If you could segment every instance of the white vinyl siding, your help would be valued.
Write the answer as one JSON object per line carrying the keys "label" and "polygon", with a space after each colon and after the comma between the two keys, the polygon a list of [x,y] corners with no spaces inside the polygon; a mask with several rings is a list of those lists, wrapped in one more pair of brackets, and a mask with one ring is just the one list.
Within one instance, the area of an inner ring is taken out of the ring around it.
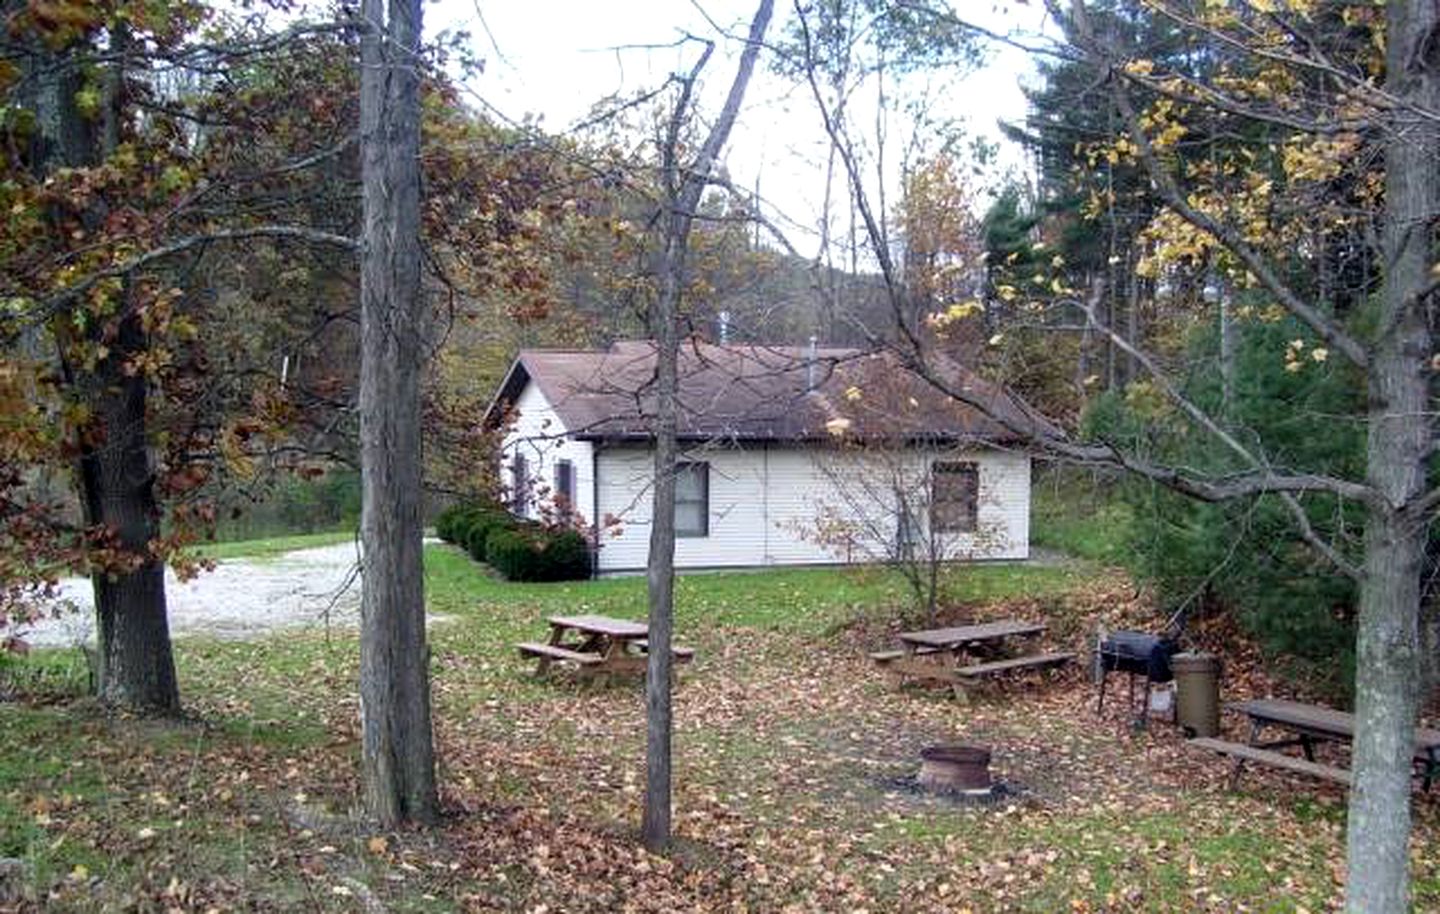
{"label": "white vinyl siding", "polygon": [[553,500],[553,488],[557,480],[556,466],[559,461],[569,461],[573,469],[574,514],[587,524],[593,522],[593,481],[592,474],[593,448],[589,442],[573,440],[536,384],[526,384],[515,405],[515,422],[504,440],[502,466],[506,469],[501,481],[513,491],[513,457],[518,452],[526,456],[526,470],[533,486],[523,515],[533,518],[541,517],[541,509]]}
{"label": "white vinyl siding", "polygon": [[[705,447],[685,453],[681,459],[709,464],[709,532],[704,538],[677,538],[676,563],[678,568],[740,567],[873,561],[895,542],[894,517],[883,538],[863,539],[850,549],[816,541],[817,522],[827,508],[840,515],[857,498],[849,480],[877,472],[864,453],[772,446],[737,448]],[[1030,466],[1027,455],[998,451],[928,453],[916,450],[903,458],[922,474],[935,459],[970,461],[978,465],[979,485],[975,532],[945,533],[948,556],[975,559],[1018,559],[1028,557]],[[650,485],[654,452],[643,446],[607,446],[598,451],[599,513],[618,517],[622,523],[602,537],[598,565],[600,572],[645,569],[650,525]]]}
{"label": "white vinyl siding", "polygon": [[[712,445],[683,452],[680,459],[707,464],[707,534],[676,539],[676,563],[679,568],[740,567],[868,562],[896,540],[895,522],[879,540],[859,542],[850,550],[815,541],[816,522],[825,507],[840,508],[854,497],[852,481],[875,473],[875,455],[808,446],[752,445],[743,448]],[[502,460],[503,480],[508,486],[517,449],[526,456],[526,473],[536,484],[526,509],[527,516],[537,518],[555,483],[557,461],[569,460],[574,468],[575,513],[587,523],[600,523],[598,571],[641,571],[647,566],[653,450],[643,445],[599,445],[572,439],[536,384],[526,384],[516,404],[516,421],[504,440]],[[934,460],[975,462],[979,477],[975,533],[947,533],[952,556],[979,559],[1023,559],[1029,554],[1030,461],[1025,454],[993,450],[928,452],[911,449],[902,460],[916,472],[926,472]],[[619,521],[615,526],[603,526],[608,516]]]}

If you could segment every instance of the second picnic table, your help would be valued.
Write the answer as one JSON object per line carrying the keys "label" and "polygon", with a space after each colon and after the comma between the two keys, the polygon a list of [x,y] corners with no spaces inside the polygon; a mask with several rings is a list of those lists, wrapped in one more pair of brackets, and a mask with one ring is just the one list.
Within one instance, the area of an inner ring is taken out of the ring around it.
{"label": "second picnic table", "polygon": [[906,677],[951,683],[956,689],[957,697],[964,697],[964,687],[984,678],[1010,671],[1057,666],[1073,660],[1073,653],[1046,653],[1004,658],[1004,644],[1008,639],[1033,637],[1046,632],[1045,624],[1008,619],[977,624],[899,633],[900,649],[871,653],[871,658],[902,682]]}
{"label": "second picnic table", "polygon": [[[1350,783],[1350,770],[1317,762],[1313,751],[1316,741],[1348,743],[1354,739],[1355,717],[1348,712],[1294,701],[1275,699],[1253,699],[1228,704],[1226,708],[1246,715],[1250,722],[1248,744],[1232,743],[1217,739],[1193,739],[1190,744],[1235,758],[1230,782],[1234,786],[1246,762],[1257,762],[1343,783]],[[1428,791],[1440,773],[1440,731],[1416,727],[1414,735],[1414,756],[1423,789]],[[1262,735],[1268,727],[1287,733],[1283,739],[1262,741]],[[1274,750],[1299,745],[1304,755],[1303,759],[1285,755]]]}
{"label": "second picnic table", "polygon": [[[527,642],[516,645],[521,655],[537,657],[537,675],[543,675],[554,662],[561,661],[574,663],[582,675],[618,673],[644,673],[648,660],[648,626],[644,623],[591,614],[573,616],[555,616],[548,619],[551,630],[547,643]],[[693,659],[694,649],[672,646],[672,658],[678,664]]]}

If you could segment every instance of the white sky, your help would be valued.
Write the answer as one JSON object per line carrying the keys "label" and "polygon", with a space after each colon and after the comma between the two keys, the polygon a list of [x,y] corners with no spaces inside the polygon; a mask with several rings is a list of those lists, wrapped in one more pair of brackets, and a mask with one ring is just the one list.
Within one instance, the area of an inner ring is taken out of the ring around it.
{"label": "white sky", "polygon": [[[668,48],[686,31],[719,42],[703,77],[705,112],[717,112],[735,70],[741,43],[718,34],[700,8],[726,32],[743,36],[754,10],[753,0],[436,0],[427,9],[427,33],[434,37],[442,28],[471,31],[473,52],[487,61],[484,74],[471,82],[472,90],[508,118],[538,117],[544,128],[558,133],[589,116],[599,99],[656,88],[670,73],[688,69],[700,52],[697,44]],[[758,177],[768,213],[782,223],[801,252],[813,256],[823,206],[826,143],[814,103],[806,91],[766,72],[762,58],[724,157],[733,182],[752,188]],[[997,119],[1021,120],[1027,107],[1019,83],[1033,74],[1033,63],[1019,49],[997,48],[980,70],[961,81],[934,79],[926,86],[945,116],[967,120],[970,132],[998,141]],[[1040,5],[1011,0],[955,0],[958,13],[997,32],[1038,34],[1044,21]],[[900,152],[912,130],[892,120],[887,145],[886,193],[894,199]],[[792,13],[791,3],[779,0],[768,38],[778,37]],[[998,168],[1023,169],[1021,152],[1005,143]]]}

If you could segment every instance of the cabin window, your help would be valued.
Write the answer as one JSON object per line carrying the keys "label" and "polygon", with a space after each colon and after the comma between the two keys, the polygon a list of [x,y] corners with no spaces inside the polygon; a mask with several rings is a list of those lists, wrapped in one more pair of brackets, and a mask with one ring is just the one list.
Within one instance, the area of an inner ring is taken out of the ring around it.
{"label": "cabin window", "polygon": [[677,537],[708,537],[709,465],[704,462],[677,463],[675,483],[675,532]]}
{"label": "cabin window", "polygon": [[979,481],[978,464],[973,462],[937,461],[932,466],[932,477],[931,524],[935,532],[974,532],[977,528],[977,516]]}
{"label": "cabin window", "polygon": [[553,495],[557,512],[563,517],[569,517],[573,512],[576,499],[574,466],[571,460],[557,460],[554,470]]}
{"label": "cabin window", "polygon": [[528,466],[526,457],[517,449],[512,459],[512,477],[511,510],[518,515],[525,515],[528,508],[530,484]]}

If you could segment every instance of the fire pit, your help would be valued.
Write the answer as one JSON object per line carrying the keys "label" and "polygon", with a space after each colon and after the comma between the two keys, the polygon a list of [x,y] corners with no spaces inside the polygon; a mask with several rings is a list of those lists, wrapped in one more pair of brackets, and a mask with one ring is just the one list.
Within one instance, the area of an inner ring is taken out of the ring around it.
{"label": "fire pit", "polygon": [[973,796],[987,796],[992,794],[993,788],[989,770],[991,751],[985,747],[967,744],[929,746],[921,751],[921,769],[917,780],[921,788],[934,792],[959,794]]}

